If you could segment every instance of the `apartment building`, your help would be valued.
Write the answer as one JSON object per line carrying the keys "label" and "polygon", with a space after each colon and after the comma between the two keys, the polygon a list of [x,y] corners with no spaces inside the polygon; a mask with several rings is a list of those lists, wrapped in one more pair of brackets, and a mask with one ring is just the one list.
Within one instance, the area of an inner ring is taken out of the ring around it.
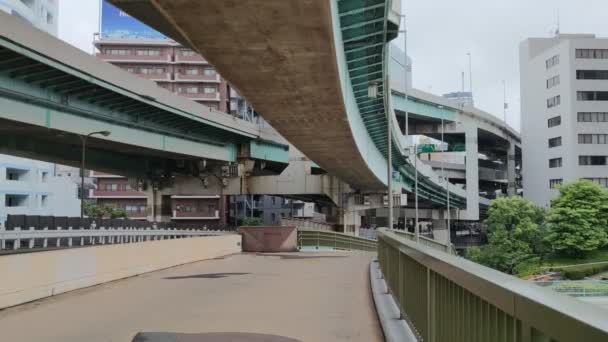
{"label": "apartment building", "polygon": [[95,44],[99,51],[98,58],[113,64],[140,77],[154,81],[161,87],[209,107],[228,113],[230,97],[227,83],[203,57],[169,39],[105,39],[95,40]]}
{"label": "apartment building", "polygon": [[0,162],[0,224],[6,220],[7,215],[43,215],[66,216],[80,216],[80,201],[78,197],[78,186],[68,178],[54,176],[54,164],[22,158],[2,155]]}
{"label": "apartment building", "polygon": [[523,178],[524,196],[541,206],[547,206],[558,193],[557,187],[564,182],[585,178],[608,187],[608,38],[599,38],[592,34],[559,34],[551,38],[530,38],[520,44],[521,99],[523,158]]}
{"label": "apartment building", "polygon": [[0,3],[0,10],[1,10],[18,17],[27,22],[33,26],[54,36],[57,36],[58,30],[58,4],[59,0],[2,0]]}

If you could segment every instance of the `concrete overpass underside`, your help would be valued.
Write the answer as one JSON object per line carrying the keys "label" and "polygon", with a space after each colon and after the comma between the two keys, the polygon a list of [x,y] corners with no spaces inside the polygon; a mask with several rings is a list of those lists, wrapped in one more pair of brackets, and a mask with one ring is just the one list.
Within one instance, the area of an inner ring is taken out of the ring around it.
{"label": "concrete overpass underside", "polygon": [[[332,19],[332,1],[288,1],[284,0],[258,1],[193,1],[111,1],[127,12],[184,44],[200,51],[211,64],[228,80],[238,88],[240,93],[261,113],[268,122],[301,151],[330,173],[359,189],[382,190],[385,186],[370,169],[365,160],[365,148],[372,149],[376,146],[365,147],[360,152],[349,124],[341,80],[334,37],[334,23]],[[384,1],[374,1],[383,6],[378,6],[384,18]]]}

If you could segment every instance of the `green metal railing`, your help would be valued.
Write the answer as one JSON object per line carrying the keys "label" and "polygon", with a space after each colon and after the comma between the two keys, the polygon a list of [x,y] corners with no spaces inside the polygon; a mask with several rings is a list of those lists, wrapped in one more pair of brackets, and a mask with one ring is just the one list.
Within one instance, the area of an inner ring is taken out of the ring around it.
{"label": "green metal railing", "polygon": [[371,251],[376,252],[377,248],[377,244],[376,241],[352,235],[335,232],[331,231],[317,230],[298,229],[298,247],[300,248],[304,247],[329,248],[340,250],[352,250]]}
{"label": "green metal railing", "polygon": [[[451,254],[455,254],[453,245],[449,245],[427,237],[423,236],[419,236],[419,243],[426,246]],[[392,230],[392,232],[411,241],[416,242],[416,238],[415,234],[408,231],[398,230]]]}
{"label": "green metal railing", "polygon": [[390,292],[395,299],[403,316],[418,336],[421,341],[477,342],[496,341],[535,342],[569,342],[608,341],[608,311],[600,307],[585,303],[464,259],[408,240],[386,229],[380,229],[378,233],[378,255],[380,266]]}

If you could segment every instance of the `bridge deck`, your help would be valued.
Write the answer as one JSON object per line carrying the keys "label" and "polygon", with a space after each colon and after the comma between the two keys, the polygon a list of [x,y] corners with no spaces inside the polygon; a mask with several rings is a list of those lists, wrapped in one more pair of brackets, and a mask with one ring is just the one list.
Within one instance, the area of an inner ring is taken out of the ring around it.
{"label": "bridge deck", "polygon": [[[57,296],[0,312],[0,330],[4,341],[130,341],[137,332],[172,332],[204,334],[222,332],[227,335],[209,334],[204,341],[228,341],[230,333],[251,333],[277,335],[276,339],[261,338],[265,341],[380,341],[382,335],[374,310],[369,288],[368,265],[372,255],[363,253],[330,252],[326,253],[294,253],[267,255],[241,254],[220,259],[198,262]],[[254,340],[253,336],[239,335],[244,340]]]}

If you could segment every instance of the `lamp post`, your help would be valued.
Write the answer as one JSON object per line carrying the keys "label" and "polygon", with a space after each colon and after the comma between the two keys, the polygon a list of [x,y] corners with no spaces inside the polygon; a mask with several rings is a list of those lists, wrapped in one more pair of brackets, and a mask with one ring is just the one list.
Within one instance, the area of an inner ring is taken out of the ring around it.
{"label": "lamp post", "polygon": [[[414,229],[416,242],[420,241],[419,240],[419,226],[418,203],[418,183],[417,156],[417,144],[413,145],[414,156],[414,160],[415,182],[415,188],[414,192],[415,200],[415,225]],[[412,150],[412,146],[405,149],[408,153],[408,158],[410,158]]]}
{"label": "lamp post", "polygon": [[86,135],[79,135],[82,144],[81,147],[81,167],[80,171],[81,177],[81,186],[80,193],[81,197],[80,214],[80,218],[83,219],[84,215],[84,207],[85,191],[84,184],[85,174],[84,176],[85,168],[86,142],[88,138],[94,135],[101,135],[107,137],[112,133],[109,131],[95,131],[97,132],[92,132]]}

